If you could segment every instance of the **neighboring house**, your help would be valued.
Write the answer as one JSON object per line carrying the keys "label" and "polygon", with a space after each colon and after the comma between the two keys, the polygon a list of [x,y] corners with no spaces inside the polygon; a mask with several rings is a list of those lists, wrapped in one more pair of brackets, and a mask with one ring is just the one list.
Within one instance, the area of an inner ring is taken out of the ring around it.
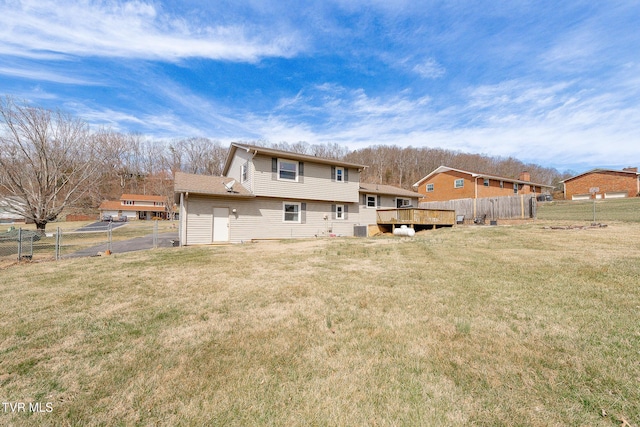
{"label": "neighboring house", "polygon": [[522,194],[535,194],[548,193],[552,190],[553,186],[531,182],[529,172],[522,172],[518,179],[502,177],[456,169],[445,166],[441,166],[417,182],[413,186],[422,196],[421,202],[444,201],[469,198],[474,199],[507,196]]}
{"label": "neighboring house", "polygon": [[119,200],[115,201],[103,201],[99,207],[101,218],[109,217],[116,218],[127,217],[127,220],[151,220],[153,217],[166,219],[167,215],[166,202],[164,196],[153,195],[123,194]]}
{"label": "neighboring house", "polygon": [[25,207],[25,202],[23,198],[11,196],[6,197],[0,198],[0,223],[22,223],[26,222],[25,217],[19,214],[15,213],[11,206],[18,207]]}
{"label": "neighboring house", "polygon": [[221,177],[176,173],[174,190],[180,206],[180,245],[206,244],[222,242],[239,242],[262,239],[275,239],[338,235],[354,236],[354,226],[375,223],[375,209],[369,208],[371,215],[362,215],[362,208],[367,202],[366,195],[375,196],[377,205],[382,200],[394,207],[398,197],[403,198],[403,203],[410,198],[405,190],[399,189],[395,195],[390,190],[363,189],[359,181],[364,165],[306,155],[245,144],[232,143]]}
{"label": "neighboring house", "polygon": [[562,181],[564,188],[564,197],[568,200],[583,200],[593,198],[611,198],[632,197],[640,195],[640,175],[636,167],[619,170],[601,169],[594,169],[575,176]]}

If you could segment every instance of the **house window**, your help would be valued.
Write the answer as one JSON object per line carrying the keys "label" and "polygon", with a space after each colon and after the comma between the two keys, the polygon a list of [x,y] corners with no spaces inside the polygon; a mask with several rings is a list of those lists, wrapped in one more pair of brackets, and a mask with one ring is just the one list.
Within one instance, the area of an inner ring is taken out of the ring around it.
{"label": "house window", "polygon": [[344,219],[344,205],[336,205],[335,210],[335,217],[337,220],[341,220]]}
{"label": "house window", "polygon": [[456,179],[454,183],[454,188],[463,188],[464,184],[464,179]]}
{"label": "house window", "polygon": [[300,203],[284,202],[283,205],[283,222],[289,222],[300,223]]}
{"label": "house window", "polygon": [[501,180],[500,183],[500,187],[501,189],[504,188],[504,181]]}
{"label": "house window", "polygon": [[377,206],[377,199],[376,195],[367,195],[366,198],[366,206],[370,208],[376,208]]}
{"label": "house window", "polygon": [[344,182],[344,168],[340,167],[336,167],[336,181],[339,182]]}
{"label": "house window", "polygon": [[405,207],[411,205],[411,201],[410,199],[398,198],[396,200],[396,205],[398,208]]}
{"label": "house window", "polygon": [[513,186],[513,188],[514,194],[518,194],[518,183],[514,183]]}
{"label": "house window", "polygon": [[278,159],[278,179],[281,180],[297,181],[298,175],[298,162],[289,161],[285,160]]}
{"label": "house window", "polygon": [[432,182],[431,184],[427,184],[426,187],[426,191],[429,192],[433,192],[434,190],[434,185]]}
{"label": "house window", "polygon": [[134,201],[129,200],[125,200],[123,204],[126,205],[130,206],[134,205]]}
{"label": "house window", "polygon": [[489,187],[490,185],[490,180],[488,179],[484,179],[483,184],[485,187]]}
{"label": "house window", "polygon": [[242,165],[241,166],[241,183],[247,181],[248,162]]}

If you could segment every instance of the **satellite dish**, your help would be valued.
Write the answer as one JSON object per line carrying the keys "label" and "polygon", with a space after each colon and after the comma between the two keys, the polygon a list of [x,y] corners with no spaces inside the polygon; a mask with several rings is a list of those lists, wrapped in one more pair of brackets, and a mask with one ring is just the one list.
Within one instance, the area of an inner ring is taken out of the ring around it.
{"label": "satellite dish", "polygon": [[228,192],[233,192],[233,186],[234,186],[236,182],[235,180],[231,180],[231,181],[227,183],[223,183]]}

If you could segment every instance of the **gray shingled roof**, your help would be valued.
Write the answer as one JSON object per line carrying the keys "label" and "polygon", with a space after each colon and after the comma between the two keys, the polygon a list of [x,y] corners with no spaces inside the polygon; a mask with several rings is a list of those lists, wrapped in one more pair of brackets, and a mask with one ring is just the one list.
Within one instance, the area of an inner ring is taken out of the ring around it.
{"label": "gray shingled roof", "polygon": [[232,143],[223,169],[223,174],[226,174],[231,164],[231,160],[236,149],[251,151],[267,156],[287,158],[287,159],[311,162],[358,169],[363,169],[367,167],[366,165],[342,161],[341,160],[319,157],[274,149],[255,145],[240,143]]}
{"label": "gray shingled roof", "polygon": [[236,182],[233,186],[233,191],[229,191],[224,185],[234,180],[232,178],[215,176],[200,175],[176,172],[174,180],[174,192],[187,192],[197,194],[211,195],[233,197],[253,197],[255,196],[239,183]]}
{"label": "gray shingled roof", "polygon": [[376,184],[364,183],[360,183],[360,192],[363,193],[380,194],[398,196],[411,197],[420,198],[424,196],[419,193],[401,188],[389,185]]}

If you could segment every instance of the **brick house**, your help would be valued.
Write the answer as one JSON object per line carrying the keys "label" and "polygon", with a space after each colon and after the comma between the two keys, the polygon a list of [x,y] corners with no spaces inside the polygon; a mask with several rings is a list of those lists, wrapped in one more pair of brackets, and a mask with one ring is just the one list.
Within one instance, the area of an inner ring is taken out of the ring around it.
{"label": "brick house", "polygon": [[[629,167],[621,170],[601,169],[594,169],[561,181],[564,186],[564,196],[566,200],[583,200],[593,198],[611,198],[634,197],[640,195],[640,175],[637,167]],[[590,191],[597,189],[593,196]]]}
{"label": "brick house", "polygon": [[445,166],[441,166],[414,184],[413,188],[419,193],[423,195],[419,202],[442,201],[471,198],[475,199],[493,197],[510,196],[522,194],[536,194],[549,193],[554,187],[549,185],[531,182],[529,172],[522,172],[518,179],[502,177],[479,173],[466,171]]}
{"label": "brick house", "polygon": [[157,195],[123,194],[119,200],[113,201],[106,200],[102,202],[99,208],[101,218],[121,218],[125,217],[129,220],[149,220],[153,218],[167,218],[167,210],[165,197]]}

